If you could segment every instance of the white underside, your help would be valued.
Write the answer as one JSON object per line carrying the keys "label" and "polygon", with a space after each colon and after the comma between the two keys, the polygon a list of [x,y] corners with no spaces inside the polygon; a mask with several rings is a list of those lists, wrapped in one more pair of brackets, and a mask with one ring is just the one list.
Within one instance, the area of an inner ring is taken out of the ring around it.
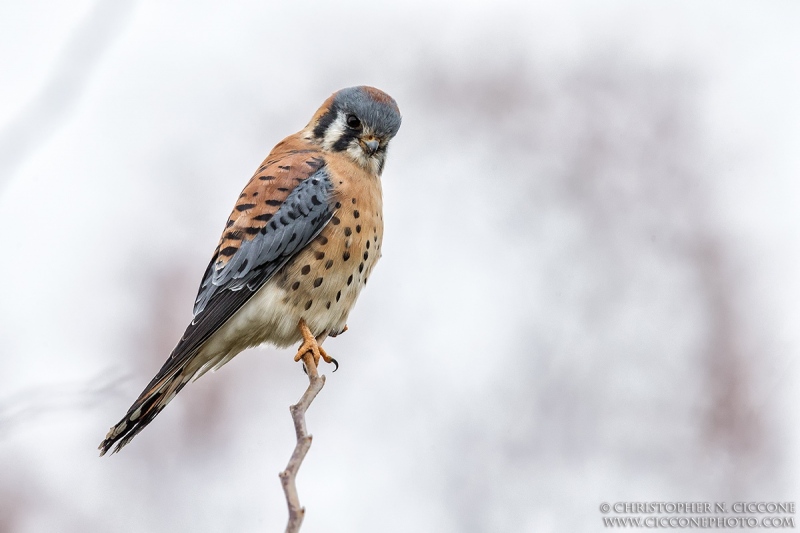
{"label": "white underside", "polygon": [[267,343],[283,348],[300,342],[302,338],[298,328],[299,320],[303,318],[312,332],[317,335],[321,344],[329,332],[340,332],[344,327],[350,310],[360,289],[355,283],[345,305],[339,305],[327,310],[321,305],[315,305],[308,310],[302,310],[292,299],[288,291],[273,283],[267,283],[224,325],[211,337],[187,370],[186,374],[196,379],[209,370],[219,368],[245,349]]}

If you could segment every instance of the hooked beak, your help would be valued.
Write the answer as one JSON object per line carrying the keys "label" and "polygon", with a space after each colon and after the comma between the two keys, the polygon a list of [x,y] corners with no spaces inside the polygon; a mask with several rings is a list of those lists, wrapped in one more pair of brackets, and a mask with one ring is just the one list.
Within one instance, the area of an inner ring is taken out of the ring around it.
{"label": "hooked beak", "polygon": [[362,146],[369,156],[371,156],[375,154],[379,147],[379,141],[374,139],[369,139],[371,140],[366,140],[362,141]]}

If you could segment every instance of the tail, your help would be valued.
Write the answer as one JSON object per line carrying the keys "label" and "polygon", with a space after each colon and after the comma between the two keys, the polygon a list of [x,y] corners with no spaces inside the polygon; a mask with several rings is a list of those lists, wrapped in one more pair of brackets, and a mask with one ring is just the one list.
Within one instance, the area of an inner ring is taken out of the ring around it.
{"label": "tail", "polygon": [[157,375],[146,388],[130,408],[121,421],[111,428],[103,441],[99,444],[100,456],[105,455],[112,446],[117,445],[112,453],[118,452],[152,421],[187,383],[195,372],[186,372],[186,368],[179,367],[163,376]]}

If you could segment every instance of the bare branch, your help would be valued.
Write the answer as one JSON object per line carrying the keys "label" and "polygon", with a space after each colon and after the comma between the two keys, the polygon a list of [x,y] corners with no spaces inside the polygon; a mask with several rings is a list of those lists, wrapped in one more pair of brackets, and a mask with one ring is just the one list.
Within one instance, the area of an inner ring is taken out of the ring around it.
{"label": "bare branch", "polygon": [[303,359],[309,379],[309,386],[297,404],[290,406],[290,410],[295,428],[297,442],[286,469],[279,474],[286,498],[289,514],[289,518],[286,529],[286,533],[295,533],[299,531],[306,511],[300,504],[295,481],[297,473],[311,445],[312,436],[308,434],[305,419],[305,414],[311,403],[325,384],[325,376],[319,376],[312,354],[308,352]]}

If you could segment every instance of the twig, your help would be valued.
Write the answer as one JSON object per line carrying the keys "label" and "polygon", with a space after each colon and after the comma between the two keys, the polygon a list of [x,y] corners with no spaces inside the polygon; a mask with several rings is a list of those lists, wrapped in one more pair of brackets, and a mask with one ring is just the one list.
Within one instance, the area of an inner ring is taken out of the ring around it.
{"label": "twig", "polygon": [[305,414],[311,403],[325,384],[325,376],[319,375],[311,353],[305,355],[303,359],[309,379],[309,386],[297,404],[290,406],[290,410],[295,428],[297,442],[286,469],[279,474],[286,498],[289,514],[289,518],[286,529],[286,533],[295,533],[299,531],[305,514],[305,508],[301,507],[295,482],[296,476],[300,466],[311,445],[312,436],[308,434],[305,419]]}

